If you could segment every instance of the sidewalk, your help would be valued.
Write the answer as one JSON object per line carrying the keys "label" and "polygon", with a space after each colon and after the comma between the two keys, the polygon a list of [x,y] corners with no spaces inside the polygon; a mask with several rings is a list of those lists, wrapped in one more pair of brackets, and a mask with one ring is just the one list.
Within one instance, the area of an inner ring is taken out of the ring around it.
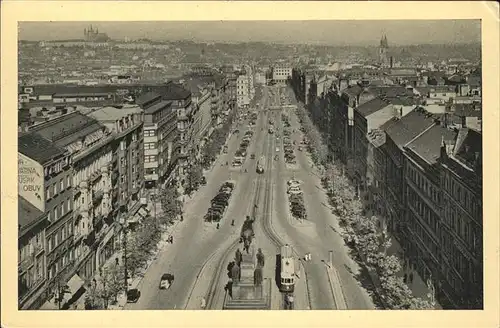
{"label": "sidewalk", "polygon": [[[393,255],[397,256],[400,260],[402,266],[402,270],[400,270],[396,275],[403,278],[406,273],[409,277],[411,272],[413,277],[412,282],[408,281],[407,284],[415,297],[431,301],[430,300],[429,295],[429,289],[426,284],[419,275],[416,271],[408,267],[405,268],[404,262],[405,262],[401,255],[403,251],[399,243],[395,238],[391,237],[391,246],[387,250],[387,255]],[[441,307],[436,301],[436,309],[441,309]]]}

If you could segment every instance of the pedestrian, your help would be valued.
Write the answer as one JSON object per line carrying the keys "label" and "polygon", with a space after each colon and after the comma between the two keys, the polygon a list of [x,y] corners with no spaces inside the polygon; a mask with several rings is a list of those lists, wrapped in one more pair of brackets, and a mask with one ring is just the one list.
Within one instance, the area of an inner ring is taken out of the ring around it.
{"label": "pedestrian", "polygon": [[205,309],[206,305],[206,301],[204,297],[203,297],[201,301],[201,308],[204,309]]}
{"label": "pedestrian", "polygon": [[409,277],[410,281],[410,284],[412,284],[413,280],[413,272],[411,272]]}

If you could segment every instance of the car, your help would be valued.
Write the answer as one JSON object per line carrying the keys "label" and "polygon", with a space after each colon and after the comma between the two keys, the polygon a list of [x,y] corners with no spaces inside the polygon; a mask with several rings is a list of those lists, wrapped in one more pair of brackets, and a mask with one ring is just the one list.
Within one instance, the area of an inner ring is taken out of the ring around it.
{"label": "car", "polygon": [[231,187],[229,188],[234,189],[234,182],[228,181],[227,181],[222,185],[224,186]]}
{"label": "car", "polygon": [[251,159],[255,159],[255,154],[252,153],[250,157]]}
{"label": "car", "polygon": [[201,182],[201,185],[206,185],[207,183],[206,178],[207,177],[203,176],[201,178],[200,184]]}
{"label": "car", "polygon": [[299,185],[301,184],[301,181],[295,179],[291,179],[287,181],[287,184],[288,186]]}
{"label": "car", "polygon": [[159,289],[169,289],[174,280],[174,275],[173,275],[169,273],[164,273],[161,277],[159,287]]}
{"label": "car", "polygon": [[227,207],[228,203],[228,199],[220,198],[216,198],[211,201],[211,207],[222,206]]}
{"label": "car", "polygon": [[302,146],[299,146],[298,149],[298,151],[302,151]]}
{"label": "car", "polygon": [[280,152],[280,148],[278,147],[276,147],[276,152]]}
{"label": "car", "polygon": [[127,303],[136,303],[140,297],[141,296],[141,292],[136,288],[135,288],[127,291]]}
{"label": "car", "polygon": [[292,194],[300,194],[302,193],[302,189],[301,191],[300,187],[294,186],[295,187],[290,187],[287,192],[287,193]]}

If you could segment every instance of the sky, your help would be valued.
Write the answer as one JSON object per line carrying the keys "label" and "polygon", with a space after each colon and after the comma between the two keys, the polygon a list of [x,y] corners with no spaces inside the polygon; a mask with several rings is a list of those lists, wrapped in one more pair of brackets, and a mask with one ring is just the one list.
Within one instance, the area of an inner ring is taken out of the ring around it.
{"label": "sky", "polygon": [[390,44],[397,45],[422,44],[467,43],[481,41],[481,33],[480,20],[389,20],[369,21],[365,20],[325,21],[200,21],[168,22],[19,22],[19,39],[35,41],[44,40],[73,39],[83,39],[83,30],[92,23],[101,32],[105,32],[113,39],[123,39],[127,37],[131,39],[146,38],[154,40],[178,40],[187,39],[199,42],[207,41],[238,42],[258,41],[288,43],[316,43],[336,45],[375,45],[379,42],[381,35],[386,34]]}

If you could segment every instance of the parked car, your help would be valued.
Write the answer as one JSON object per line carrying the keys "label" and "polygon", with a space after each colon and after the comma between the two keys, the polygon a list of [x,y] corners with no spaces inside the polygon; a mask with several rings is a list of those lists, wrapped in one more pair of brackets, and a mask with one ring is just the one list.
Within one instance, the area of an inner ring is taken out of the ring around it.
{"label": "parked car", "polygon": [[287,185],[289,186],[293,186],[296,185],[300,186],[301,182],[299,180],[293,179],[291,179],[287,181]]}
{"label": "parked car", "polygon": [[136,303],[140,297],[141,296],[141,292],[136,288],[135,288],[127,291],[127,303]]}
{"label": "parked car", "polygon": [[234,184],[234,183],[230,181],[226,181],[222,186],[225,186],[229,187],[233,190],[235,185]]}
{"label": "parked car", "polygon": [[206,178],[207,177],[203,176],[201,178],[200,184],[201,182],[201,185],[206,185],[207,183]]}
{"label": "parked car", "polygon": [[290,187],[287,192],[290,194],[300,194],[302,193],[302,189],[301,191],[300,187],[294,186],[295,187]]}
{"label": "parked car", "polygon": [[161,277],[159,287],[159,289],[169,289],[174,280],[174,275],[173,275],[169,273],[164,273]]}
{"label": "parked car", "polygon": [[252,153],[250,157],[251,159],[255,159],[255,154]]}

